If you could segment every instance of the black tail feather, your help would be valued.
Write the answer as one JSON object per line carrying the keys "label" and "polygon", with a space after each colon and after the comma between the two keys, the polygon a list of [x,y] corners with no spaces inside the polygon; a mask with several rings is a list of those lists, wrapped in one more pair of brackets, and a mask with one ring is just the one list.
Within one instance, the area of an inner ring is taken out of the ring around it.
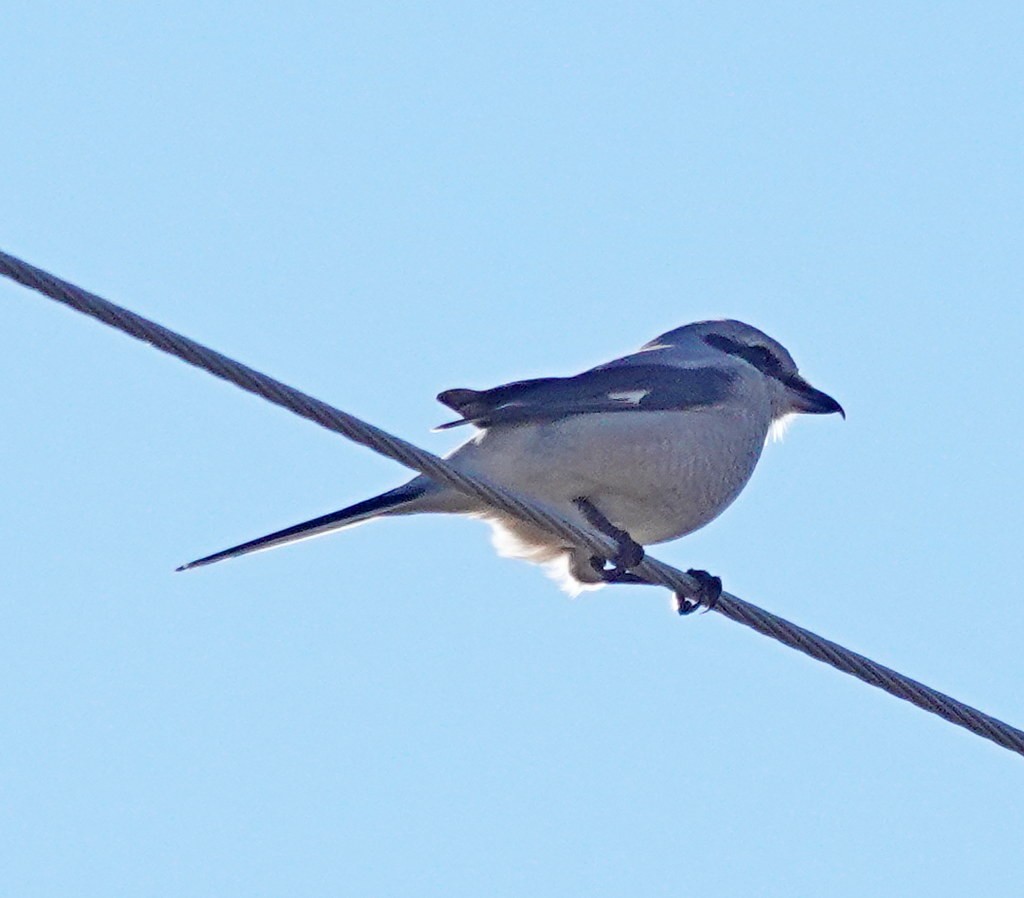
{"label": "black tail feather", "polygon": [[380,495],[354,504],[342,509],[257,538],[198,559],[178,567],[175,571],[183,571],[239,556],[320,535],[364,521],[393,509],[421,495],[424,491],[422,487],[407,484]]}

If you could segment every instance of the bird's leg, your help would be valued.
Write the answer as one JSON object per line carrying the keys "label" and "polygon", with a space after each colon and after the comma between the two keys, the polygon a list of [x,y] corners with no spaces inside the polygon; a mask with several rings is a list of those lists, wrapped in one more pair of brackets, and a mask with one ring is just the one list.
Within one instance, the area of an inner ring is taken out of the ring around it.
{"label": "bird's leg", "polygon": [[[641,562],[644,556],[644,548],[633,539],[627,531],[617,528],[584,496],[573,501],[588,523],[598,531],[614,540],[617,545],[616,553],[610,560],[614,566],[610,573],[624,573]],[[604,559],[598,558],[600,566],[594,569],[604,573]],[[625,582],[620,580],[614,581],[605,582]]]}
{"label": "bird's leg", "polygon": [[[598,555],[590,556],[590,565],[606,584],[655,585],[628,570],[639,564],[644,556],[644,549],[624,530],[617,528],[585,497],[576,498],[575,503],[589,524],[603,534],[615,540],[618,548],[614,557],[609,559],[614,566],[610,569],[605,567],[606,559]],[[698,582],[698,588],[695,594],[689,595],[679,592],[675,593],[676,610],[681,615],[688,615],[703,606],[707,610],[713,609],[722,595],[722,580],[701,569],[689,569],[686,573]]]}
{"label": "bird's leg", "polygon": [[[722,595],[722,582],[720,578],[700,569],[689,569],[686,573],[698,581],[698,589],[695,594],[674,593],[676,611],[682,616],[690,614],[702,606],[706,611],[714,608]],[[599,556],[591,556],[590,564],[607,584],[658,585],[620,568],[605,569],[605,560]]]}

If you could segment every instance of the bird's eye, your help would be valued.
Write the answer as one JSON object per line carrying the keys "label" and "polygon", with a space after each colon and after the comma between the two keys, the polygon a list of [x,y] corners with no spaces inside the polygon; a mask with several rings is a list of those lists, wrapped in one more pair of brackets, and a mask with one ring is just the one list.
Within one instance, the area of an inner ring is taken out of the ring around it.
{"label": "bird's eye", "polygon": [[738,355],[742,349],[742,344],[722,335],[711,333],[703,337],[704,342],[711,346],[729,354]]}
{"label": "bird's eye", "polygon": [[769,376],[778,376],[783,369],[782,363],[768,347],[761,345],[748,345],[717,334],[710,334],[704,337],[705,342],[729,354],[739,357]]}
{"label": "bird's eye", "polygon": [[764,373],[773,376],[777,376],[782,370],[782,365],[780,361],[771,350],[764,346],[759,345],[755,345],[746,348],[744,354],[744,358]]}

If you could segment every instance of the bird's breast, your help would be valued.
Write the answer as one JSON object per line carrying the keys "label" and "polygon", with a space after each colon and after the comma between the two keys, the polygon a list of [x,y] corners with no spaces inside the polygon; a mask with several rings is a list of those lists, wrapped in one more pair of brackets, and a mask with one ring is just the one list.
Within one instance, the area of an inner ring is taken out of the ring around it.
{"label": "bird's breast", "polygon": [[650,544],[672,539],[697,529],[716,517],[734,500],[749,479],[760,455],[770,421],[769,412],[754,413],[747,409],[717,407],[692,411],[612,413],[574,416],[554,422],[487,431],[455,453],[452,461],[518,491],[571,513],[573,500],[585,495],[613,524],[629,532],[636,541]]}

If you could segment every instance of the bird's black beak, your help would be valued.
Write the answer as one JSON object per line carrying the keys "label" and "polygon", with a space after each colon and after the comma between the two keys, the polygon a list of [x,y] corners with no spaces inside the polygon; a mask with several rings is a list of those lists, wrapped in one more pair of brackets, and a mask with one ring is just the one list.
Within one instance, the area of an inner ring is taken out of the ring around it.
{"label": "bird's black beak", "polygon": [[793,407],[795,411],[812,414],[822,414],[839,413],[845,420],[845,412],[841,405],[833,398],[827,394],[813,387],[802,378],[798,376],[793,376],[786,381],[793,398]]}

